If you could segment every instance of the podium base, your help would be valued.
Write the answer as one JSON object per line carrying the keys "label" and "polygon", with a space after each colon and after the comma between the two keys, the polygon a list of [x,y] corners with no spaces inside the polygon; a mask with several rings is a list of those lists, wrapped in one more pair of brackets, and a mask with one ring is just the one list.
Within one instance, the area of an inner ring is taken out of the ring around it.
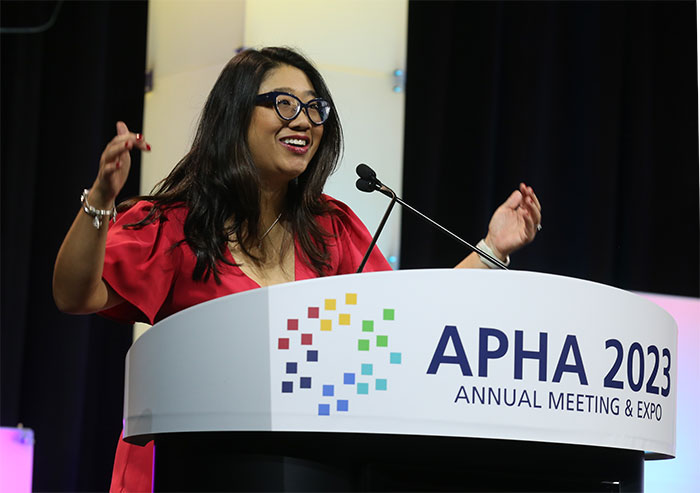
{"label": "podium base", "polygon": [[444,437],[338,433],[276,432],[219,432],[215,433],[183,433],[159,435],[156,441],[154,491],[290,491],[560,491],[611,492],[643,491],[644,456],[640,451],[535,442]]}

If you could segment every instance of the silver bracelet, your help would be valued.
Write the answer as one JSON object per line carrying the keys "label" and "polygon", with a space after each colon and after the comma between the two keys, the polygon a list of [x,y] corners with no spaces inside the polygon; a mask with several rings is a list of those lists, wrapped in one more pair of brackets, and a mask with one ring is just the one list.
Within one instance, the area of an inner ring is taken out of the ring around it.
{"label": "silver bracelet", "polygon": [[[495,258],[498,258],[491,248],[486,244],[485,239],[481,239],[476,247],[486,253]],[[481,256],[479,258],[487,267],[492,269],[499,268],[497,265]],[[502,262],[506,266],[510,266],[510,258],[507,254],[505,261]]]}
{"label": "silver bracelet", "polygon": [[88,203],[88,199],[89,189],[84,189],[80,199],[83,206],[83,210],[85,213],[93,218],[92,225],[99,230],[101,226],[103,217],[107,217],[116,223],[117,212],[114,204],[111,210],[103,210],[95,208]]}

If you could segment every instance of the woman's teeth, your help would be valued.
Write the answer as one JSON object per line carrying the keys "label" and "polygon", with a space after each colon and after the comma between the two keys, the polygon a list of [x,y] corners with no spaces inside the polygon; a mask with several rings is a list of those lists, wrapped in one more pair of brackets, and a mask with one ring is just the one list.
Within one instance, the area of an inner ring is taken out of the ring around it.
{"label": "woman's teeth", "polygon": [[285,144],[302,147],[306,145],[306,141],[302,139],[298,139],[290,138],[288,139],[282,139],[282,142]]}

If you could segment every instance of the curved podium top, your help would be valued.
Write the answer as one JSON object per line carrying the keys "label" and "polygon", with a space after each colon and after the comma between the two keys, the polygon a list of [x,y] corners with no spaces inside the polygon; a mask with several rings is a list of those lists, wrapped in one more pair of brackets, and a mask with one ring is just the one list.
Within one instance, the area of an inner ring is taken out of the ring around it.
{"label": "curved podium top", "polygon": [[347,275],[284,284],[223,297],[190,308],[159,322],[134,343],[127,356],[124,439],[141,444],[162,433],[197,431],[296,431],[374,433],[505,439],[587,445],[646,451],[650,457],[672,457],[675,453],[677,328],[673,318],[658,306],[629,292],[582,280],[528,272],[477,270],[415,270]]}

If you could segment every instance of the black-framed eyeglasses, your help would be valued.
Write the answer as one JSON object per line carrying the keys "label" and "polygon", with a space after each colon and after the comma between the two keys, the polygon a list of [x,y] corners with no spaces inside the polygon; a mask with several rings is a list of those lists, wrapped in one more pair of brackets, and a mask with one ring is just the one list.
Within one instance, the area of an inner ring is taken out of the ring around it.
{"label": "black-framed eyeglasses", "polygon": [[280,118],[287,121],[292,121],[298,116],[303,109],[311,122],[316,125],[322,125],[327,120],[331,110],[331,104],[322,98],[315,98],[304,104],[298,97],[288,93],[279,91],[274,91],[257,95],[256,100],[256,104],[263,104],[272,102],[275,109]]}

